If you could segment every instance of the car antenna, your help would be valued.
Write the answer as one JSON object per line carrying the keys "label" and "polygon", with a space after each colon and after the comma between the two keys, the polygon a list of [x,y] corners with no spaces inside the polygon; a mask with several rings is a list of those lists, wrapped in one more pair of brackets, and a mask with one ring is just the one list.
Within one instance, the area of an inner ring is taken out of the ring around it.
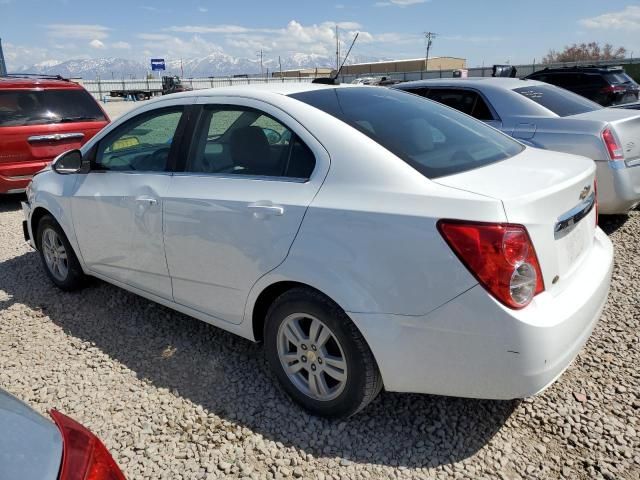
{"label": "car antenna", "polygon": [[342,63],[336,73],[333,77],[325,78],[317,78],[312,81],[312,83],[319,84],[333,85],[337,85],[340,83],[337,80],[347,60],[352,49],[356,42],[360,32],[357,32],[347,53]]}

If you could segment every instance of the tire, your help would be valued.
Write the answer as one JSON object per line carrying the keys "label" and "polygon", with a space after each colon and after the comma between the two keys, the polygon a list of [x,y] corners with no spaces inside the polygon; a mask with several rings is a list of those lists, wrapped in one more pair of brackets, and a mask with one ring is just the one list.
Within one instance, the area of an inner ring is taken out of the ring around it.
{"label": "tire", "polygon": [[143,101],[147,98],[146,97],[144,93],[137,93],[136,95],[136,99],[139,101]]}
{"label": "tire", "polygon": [[[284,293],[275,300],[268,310],[264,328],[265,354],[282,387],[300,405],[313,415],[336,418],[348,417],[360,411],[376,397],[382,388],[382,379],[373,355],[366,342],[354,324],[340,307],[319,292],[304,288],[295,288]],[[287,364],[290,370],[284,369]]]}
{"label": "tire", "polygon": [[77,290],[86,285],[87,277],[83,272],[79,262],[66,236],[60,226],[53,217],[49,215],[45,215],[41,219],[38,225],[37,234],[37,245],[45,271],[53,283],[59,288],[65,291],[72,291]]}

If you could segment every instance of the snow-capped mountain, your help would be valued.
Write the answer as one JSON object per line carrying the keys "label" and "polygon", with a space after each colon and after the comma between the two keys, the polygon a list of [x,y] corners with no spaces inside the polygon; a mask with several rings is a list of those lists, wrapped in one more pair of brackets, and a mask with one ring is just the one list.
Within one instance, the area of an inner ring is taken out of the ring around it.
{"label": "snow-capped mountain", "polygon": [[[150,72],[150,65],[138,61],[122,58],[111,57],[92,59],[78,59],[65,61],[49,60],[30,66],[23,66],[11,71],[17,73],[36,73],[74,78],[95,79],[143,78]],[[261,73],[260,59],[236,57],[220,52],[215,52],[208,55],[196,58],[166,60],[166,74],[188,77],[228,76],[242,74],[257,75]],[[306,68],[335,68],[335,57],[312,54],[297,53],[281,58],[282,69],[286,70]],[[279,70],[278,58],[264,56],[262,67],[264,74]],[[378,58],[352,55],[347,64],[382,60]]]}

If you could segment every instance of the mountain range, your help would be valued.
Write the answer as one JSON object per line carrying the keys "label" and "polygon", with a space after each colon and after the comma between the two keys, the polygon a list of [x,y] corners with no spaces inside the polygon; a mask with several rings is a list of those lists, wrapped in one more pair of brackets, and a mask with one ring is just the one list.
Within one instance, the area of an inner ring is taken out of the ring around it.
{"label": "mountain range", "polygon": [[[143,78],[150,72],[150,65],[135,60],[113,57],[108,58],[80,59],[62,61],[50,60],[32,65],[26,65],[13,69],[13,73],[32,73],[52,75],[59,75],[69,78],[100,79]],[[185,59],[167,60],[165,74],[182,76],[186,78],[193,77],[228,76],[244,74],[253,75],[261,75],[260,60],[232,56],[219,51],[202,57]],[[282,70],[289,70],[307,68],[335,68],[335,57],[313,54],[296,53],[281,59]],[[263,59],[262,69],[264,74],[279,70],[278,58]],[[379,58],[355,55],[349,58],[348,64],[384,60]]]}

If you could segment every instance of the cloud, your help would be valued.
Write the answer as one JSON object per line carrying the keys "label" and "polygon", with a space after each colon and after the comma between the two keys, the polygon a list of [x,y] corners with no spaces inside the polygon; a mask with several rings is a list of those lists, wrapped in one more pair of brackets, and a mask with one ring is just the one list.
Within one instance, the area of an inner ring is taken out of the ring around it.
{"label": "cloud", "polygon": [[89,40],[96,39],[100,40],[108,37],[108,33],[111,29],[107,27],[99,25],[83,24],[50,24],[46,26],[49,36],[57,38],[68,38]]}
{"label": "cloud", "polygon": [[105,48],[105,44],[101,41],[97,39],[95,39],[90,42],[89,43],[90,46],[95,49],[103,49]]}
{"label": "cloud", "polygon": [[430,0],[390,0],[386,1],[380,1],[373,4],[378,7],[391,7],[389,6],[406,7],[411,6],[428,2]]}
{"label": "cloud", "polygon": [[597,16],[580,20],[579,23],[583,26],[590,29],[626,30],[640,30],[640,6],[628,6],[620,11],[607,13]]}
{"label": "cloud", "polygon": [[184,26],[172,26],[165,29],[166,31],[188,33],[198,33],[202,34],[209,33],[220,33],[224,34],[243,33],[251,32],[251,30],[247,28],[235,25],[216,25],[208,26],[186,25]]}
{"label": "cloud", "polygon": [[198,7],[198,11],[202,13],[204,13],[208,12],[208,8],[202,7]]}
{"label": "cloud", "polygon": [[132,48],[130,44],[127,42],[122,41],[118,41],[111,44],[110,45],[111,48],[118,49],[122,49],[127,50]]}
{"label": "cloud", "polygon": [[170,58],[189,58],[200,57],[212,54],[224,54],[222,48],[217,44],[207,41],[197,34],[187,40],[179,37],[165,34],[142,33],[136,36],[145,42],[142,45],[145,55],[161,55]]}

